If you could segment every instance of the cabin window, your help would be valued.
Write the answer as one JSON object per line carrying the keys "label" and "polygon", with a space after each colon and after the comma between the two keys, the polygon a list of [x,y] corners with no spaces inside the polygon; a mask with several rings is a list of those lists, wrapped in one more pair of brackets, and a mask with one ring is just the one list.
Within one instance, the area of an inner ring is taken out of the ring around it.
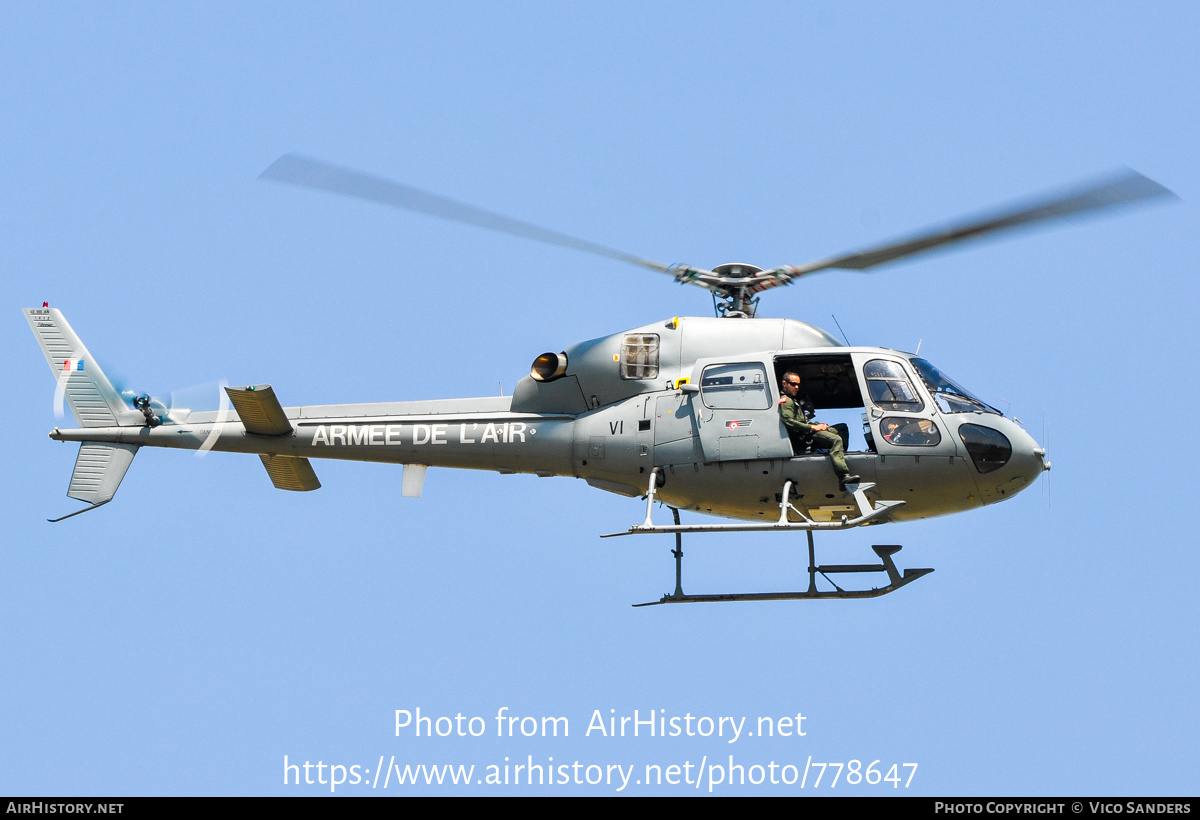
{"label": "cabin window", "polygon": [[963,413],[976,412],[1002,415],[999,411],[983,402],[956,383],[952,381],[926,360],[913,357],[910,361],[934,397],[940,410],[944,413]]}
{"label": "cabin window", "polygon": [[883,439],[892,445],[903,446],[932,446],[941,443],[941,434],[936,424],[932,421],[924,419],[894,416],[884,416],[879,423],[880,433]]}
{"label": "cabin window", "polygon": [[772,405],[768,386],[766,368],[760,363],[740,363],[709,366],[704,369],[701,381],[701,395],[706,406],[715,409],[764,410]]}
{"label": "cabin window", "polygon": [[655,334],[626,334],[622,343],[620,357],[620,378],[627,380],[657,379],[659,370],[659,336]]}
{"label": "cabin window", "polygon": [[980,425],[964,424],[959,427],[959,435],[978,471],[983,474],[997,470],[1004,466],[1011,457],[1012,449],[1009,439],[997,430]]}
{"label": "cabin window", "polygon": [[884,410],[895,410],[917,412],[923,408],[923,401],[918,397],[902,367],[896,362],[885,360],[871,360],[864,367],[864,375],[867,380],[869,394],[875,405]]}

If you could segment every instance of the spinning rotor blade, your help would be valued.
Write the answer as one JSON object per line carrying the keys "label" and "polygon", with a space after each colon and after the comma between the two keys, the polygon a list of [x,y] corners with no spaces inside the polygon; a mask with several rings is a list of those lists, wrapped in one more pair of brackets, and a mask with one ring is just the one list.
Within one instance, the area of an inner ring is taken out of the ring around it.
{"label": "spinning rotor blade", "polygon": [[293,154],[286,154],[261,173],[260,178],[367,200],[453,221],[619,260],[661,272],[668,272],[669,266],[547,229],[439,196],[392,181]]}
{"label": "spinning rotor blade", "polygon": [[826,269],[865,270],[882,264],[958,242],[1059,217],[1069,217],[1092,211],[1120,206],[1151,199],[1165,197],[1176,198],[1174,193],[1130,168],[1112,178],[1077,191],[985,215],[960,224],[941,227],[887,245],[800,266],[780,269],[791,274],[791,278]]}

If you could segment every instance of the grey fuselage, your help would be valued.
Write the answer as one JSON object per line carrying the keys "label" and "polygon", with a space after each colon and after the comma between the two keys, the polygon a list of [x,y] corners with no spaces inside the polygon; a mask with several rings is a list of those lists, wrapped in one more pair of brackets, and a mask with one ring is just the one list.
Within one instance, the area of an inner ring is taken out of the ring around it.
{"label": "grey fuselage", "polygon": [[564,351],[566,368],[540,380],[527,375],[509,397],[293,407],[283,408],[294,430],[287,436],[249,434],[234,413],[221,422],[216,412],[174,413],[160,425],[54,429],[52,439],[198,449],[218,430],[208,446],[217,451],[381,462],[583,478],[594,487],[629,496],[645,495],[651,470],[658,466],[665,480],[656,497],[670,506],[744,520],[778,517],[781,487],[791,479],[797,505],[816,521],[836,519],[853,503],[839,488],[829,457],[792,440],[779,418],[779,376],[788,371],[802,373],[818,417],[837,408],[862,414],[865,447],[846,453],[850,470],[875,485],[875,497],[906,501],[889,519],[910,520],[951,513],[1002,500],[1027,487],[1044,468],[1044,450],[1014,421],[954,393],[938,394],[915,356],[885,349],[843,346],[821,329],[795,320],[680,318],[577,344]]}

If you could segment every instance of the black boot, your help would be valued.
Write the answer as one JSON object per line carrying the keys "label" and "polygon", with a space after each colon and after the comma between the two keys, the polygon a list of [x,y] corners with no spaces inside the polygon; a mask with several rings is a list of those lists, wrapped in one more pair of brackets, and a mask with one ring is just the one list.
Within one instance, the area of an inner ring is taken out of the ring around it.
{"label": "black boot", "polygon": [[857,485],[860,481],[860,476],[852,474],[847,474],[839,477],[839,486],[841,490],[846,491],[848,483]]}

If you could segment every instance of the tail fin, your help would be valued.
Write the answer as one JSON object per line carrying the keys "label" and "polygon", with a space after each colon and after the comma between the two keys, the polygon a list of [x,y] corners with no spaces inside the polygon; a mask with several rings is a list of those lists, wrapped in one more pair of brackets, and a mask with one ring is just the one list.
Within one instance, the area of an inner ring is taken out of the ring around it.
{"label": "tail fin", "polygon": [[87,502],[91,505],[75,512],[49,520],[53,523],[78,515],[108,503],[115,494],[138,449],[137,445],[84,442],[81,446],[71,478],[67,495],[72,498]]}
{"label": "tail fin", "polygon": [[81,446],[69,485],[68,496],[97,506],[112,499],[138,449],[137,445],[84,442]]}
{"label": "tail fin", "polygon": [[65,399],[80,427],[106,427],[141,424],[144,420],[142,414],[128,406],[97,364],[58,309],[43,307],[23,310],[52,371],[58,382],[55,395],[55,409]]}

